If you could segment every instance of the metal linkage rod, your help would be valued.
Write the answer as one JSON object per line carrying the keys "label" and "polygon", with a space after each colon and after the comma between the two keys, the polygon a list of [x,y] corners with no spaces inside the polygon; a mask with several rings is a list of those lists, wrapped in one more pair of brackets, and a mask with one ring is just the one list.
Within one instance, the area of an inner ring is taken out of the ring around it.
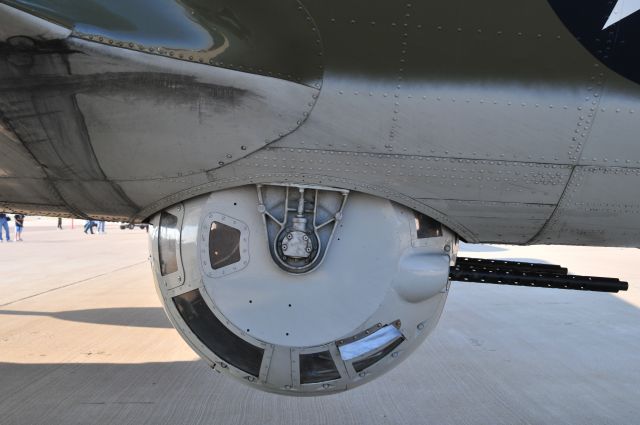
{"label": "metal linkage rod", "polygon": [[628,290],[628,283],[612,278],[567,275],[563,274],[536,272],[532,272],[504,273],[499,271],[471,270],[455,266],[450,268],[450,279],[457,281],[507,285],[564,289],[605,292],[615,292]]}

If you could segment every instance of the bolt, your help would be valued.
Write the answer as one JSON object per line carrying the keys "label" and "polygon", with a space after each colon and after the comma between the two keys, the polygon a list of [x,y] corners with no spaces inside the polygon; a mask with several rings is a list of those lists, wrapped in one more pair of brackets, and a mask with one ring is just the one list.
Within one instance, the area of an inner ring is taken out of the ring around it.
{"label": "bolt", "polygon": [[418,324],[417,328],[419,329],[417,330],[422,330],[424,329],[424,325],[425,324],[421,323],[419,324]]}
{"label": "bolt", "polygon": [[361,377],[365,377],[366,375],[366,373],[364,372],[360,372],[359,375]]}
{"label": "bolt", "polygon": [[393,354],[392,352],[392,357],[395,358],[397,358],[399,354],[398,352],[394,352]]}
{"label": "bolt", "polygon": [[294,236],[290,233],[288,234],[287,235],[287,239],[291,240],[293,237]]}
{"label": "bolt", "polygon": [[308,239],[309,239],[307,235],[304,235],[303,238],[304,241],[308,241]]}
{"label": "bolt", "polygon": [[330,387],[330,385],[328,384],[323,384],[322,388],[323,387],[325,389],[331,388]]}
{"label": "bolt", "polygon": [[309,253],[313,250],[309,247],[307,247],[306,250],[307,253]]}
{"label": "bolt", "polygon": [[446,245],[444,248],[445,252],[449,252],[451,251],[451,247],[450,245]]}
{"label": "bolt", "polygon": [[285,251],[289,248],[288,247],[287,245],[283,245],[282,247],[283,251]]}

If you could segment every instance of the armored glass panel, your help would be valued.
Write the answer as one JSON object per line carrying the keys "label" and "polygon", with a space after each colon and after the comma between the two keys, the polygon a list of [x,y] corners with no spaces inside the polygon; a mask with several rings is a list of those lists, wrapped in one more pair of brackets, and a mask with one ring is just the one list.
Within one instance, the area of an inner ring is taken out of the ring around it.
{"label": "armored glass panel", "polygon": [[209,308],[203,298],[199,290],[194,290],[175,297],[173,299],[175,306],[185,322],[198,339],[220,358],[229,364],[253,376],[258,377],[264,352],[262,348],[255,346],[239,337],[222,324]]}
{"label": "armored glass panel", "polygon": [[178,218],[171,214],[162,211],[161,215],[159,229],[159,242],[158,249],[159,253],[160,269],[162,276],[178,272],[177,248],[179,241]]}
{"label": "armored glass panel", "polygon": [[404,337],[400,337],[384,348],[368,356],[363,359],[353,362],[353,366],[356,372],[360,372],[365,369],[371,366],[385,357],[393,351],[404,341]]}
{"label": "armored glass panel", "polygon": [[209,238],[209,252],[211,268],[215,270],[222,268],[240,261],[240,247],[241,231],[216,221],[214,221],[211,226]]}
{"label": "armored glass panel", "polygon": [[320,353],[304,354],[300,355],[300,383],[303,384],[317,383],[339,379],[340,375],[329,351],[319,352]]}
{"label": "armored glass panel", "polygon": [[401,332],[394,326],[385,326],[372,334],[351,343],[340,346],[339,349],[342,359],[346,361],[363,356],[368,353],[373,352],[387,345],[391,342],[402,336]]}

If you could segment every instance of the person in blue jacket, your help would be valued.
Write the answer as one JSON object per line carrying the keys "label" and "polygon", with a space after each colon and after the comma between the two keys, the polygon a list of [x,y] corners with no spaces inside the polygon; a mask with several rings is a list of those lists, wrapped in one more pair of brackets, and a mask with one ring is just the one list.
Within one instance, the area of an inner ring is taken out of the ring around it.
{"label": "person in blue jacket", "polygon": [[6,238],[7,242],[11,242],[8,222],[11,219],[4,213],[0,213],[0,242],[3,242],[2,234],[2,230],[4,229],[6,236]]}

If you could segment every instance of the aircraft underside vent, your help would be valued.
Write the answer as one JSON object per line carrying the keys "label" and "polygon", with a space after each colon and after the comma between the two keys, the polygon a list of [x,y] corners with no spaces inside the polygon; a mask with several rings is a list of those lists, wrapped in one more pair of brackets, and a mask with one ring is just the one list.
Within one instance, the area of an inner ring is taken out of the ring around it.
{"label": "aircraft underside vent", "polygon": [[450,267],[455,261],[457,241],[452,232],[429,218],[387,200],[354,192],[325,187],[284,184],[241,187],[202,196],[164,210],[153,218],[154,231],[150,233],[155,280],[167,313],[179,333],[213,368],[263,390],[292,395],[318,395],[340,392],[375,379],[401,362],[423,341],[438,321],[447,297]]}

